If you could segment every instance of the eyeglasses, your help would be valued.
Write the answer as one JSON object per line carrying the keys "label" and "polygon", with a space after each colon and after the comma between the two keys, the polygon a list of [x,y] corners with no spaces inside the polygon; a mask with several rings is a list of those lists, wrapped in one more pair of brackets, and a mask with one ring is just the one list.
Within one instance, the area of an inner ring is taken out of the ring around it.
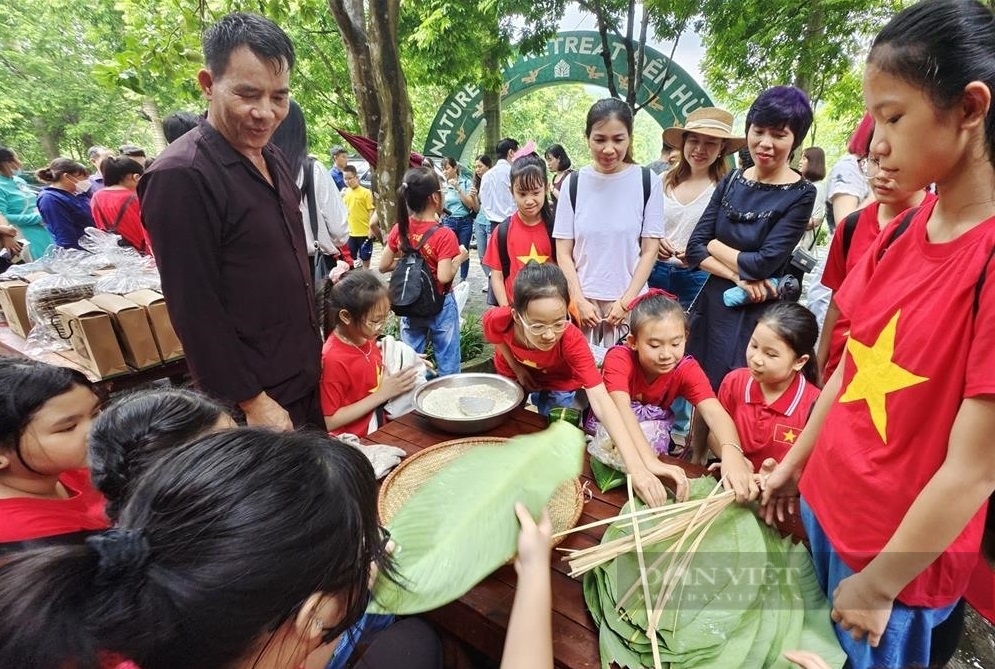
{"label": "eyeglasses", "polygon": [[380,331],[384,327],[387,321],[386,322],[386,318],[381,320],[376,321],[372,321],[364,319],[363,323],[368,327],[374,330]]}
{"label": "eyeglasses", "polygon": [[533,324],[528,322],[524,316],[519,312],[519,317],[525,329],[531,334],[536,336],[540,336],[548,330],[554,334],[560,334],[564,332],[570,322],[567,318],[552,324],[537,323]]}
{"label": "eyeglasses", "polygon": [[869,156],[859,160],[859,164],[862,174],[869,179],[877,176],[880,171],[880,164],[879,159]]}

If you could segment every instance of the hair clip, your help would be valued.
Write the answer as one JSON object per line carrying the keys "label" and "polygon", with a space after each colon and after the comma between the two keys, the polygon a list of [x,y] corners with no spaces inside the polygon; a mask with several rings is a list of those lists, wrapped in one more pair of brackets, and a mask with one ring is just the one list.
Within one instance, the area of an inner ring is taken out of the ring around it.
{"label": "hair clip", "polygon": [[654,288],[650,288],[647,292],[635,298],[628,304],[627,309],[629,311],[633,310],[637,304],[648,298],[656,296],[663,296],[675,301],[677,300],[677,296],[665,290]]}

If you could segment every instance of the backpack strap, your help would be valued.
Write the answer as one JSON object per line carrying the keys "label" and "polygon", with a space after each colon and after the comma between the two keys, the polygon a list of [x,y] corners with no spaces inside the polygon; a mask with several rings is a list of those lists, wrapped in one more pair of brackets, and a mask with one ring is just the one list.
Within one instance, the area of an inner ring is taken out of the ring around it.
{"label": "backpack strap", "polygon": [[861,214],[862,210],[858,209],[847,216],[844,220],[842,226],[842,248],[844,262],[846,259],[850,248],[857,224]]}
{"label": "backpack strap", "polygon": [[572,209],[573,209],[576,214],[577,184],[579,176],[579,172],[573,172],[567,177],[568,181],[569,200],[570,199]]}
{"label": "backpack strap", "polygon": [[304,165],[304,176],[301,189],[307,200],[310,225],[312,233],[312,237],[314,249],[318,250],[318,233],[317,210],[313,178],[315,158],[308,156]]}
{"label": "backpack strap", "polygon": [[880,261],[889,247],[908,229],[914,216],[918,211],[919,207],[915,207],[907,211],[899,225],[894,229],[889,237],[879,251],[877,257],[877,261]]}
{"label": "backpack strap", "polygon": [[507,239],[511,220],[510,217],[499,224],[496,230],[498,250],[501,266],[501,270],[505,279],[509,276],[511,264],[510,257],[507,245]]}
{"label": "backpack strap", "polygon": [[983,267],[979,278],[975,286],[972,312],[972,316],[976,316],[979,310],[980,304],[980,298],[982,289],[986,280],[987,270],[995,253],[995,247],[994,245]]}
{"label": "backpack strap", "polygon": [[439,225],[435,225],[425,233],[420,241],[417,246],[412,249],[415,253],[416,252],[420,253],[422,247],[426,244],[429,239],[440,227]]}

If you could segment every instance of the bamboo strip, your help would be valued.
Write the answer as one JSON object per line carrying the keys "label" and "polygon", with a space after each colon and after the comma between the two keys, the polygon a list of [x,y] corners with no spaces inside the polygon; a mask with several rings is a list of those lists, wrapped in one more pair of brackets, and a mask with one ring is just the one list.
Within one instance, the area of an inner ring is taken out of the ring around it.
{"label": "bamboo strip", "polygon": [[[651,609],[651,601],[639,526],[639,521],[633,516],[631,522],[636,549],[637,559],[640,571],[640,578],[644,595],[644,601],[648,621],[654,619],[654,613]],[[654,665],[654,669],[662,669],[657,636],[651,626],[647,631],[650,641]],[[630,505],[635,505],[633,492],[631,475],[627,475],[627,489]]]}

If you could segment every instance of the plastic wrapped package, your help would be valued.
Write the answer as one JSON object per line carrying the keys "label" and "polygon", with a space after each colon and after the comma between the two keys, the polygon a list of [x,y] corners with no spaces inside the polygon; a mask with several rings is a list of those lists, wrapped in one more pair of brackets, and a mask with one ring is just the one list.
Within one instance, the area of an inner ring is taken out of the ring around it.
{"label": "plastic wrapped package", "polygon": [[28,336],[26,352],[30,355],[70,349],[69,332],[63,332],[61,321],[56,311],[58,306],[89,298],[93,296],[96,277],[76,274],[53,274],[31,282],[26,291],[26,299],[28,315],[34,326]]}
{"label": "plastic wrapped package", "polygon": [[[636,416],[643,433],[654,452],[658,455],[668,455],[670,444],[670,432],[675,418],[671,411],[658,406],[632,402],[631,407]],[[602,463],[624,473],[627,472],[620,453],[602,424],[591,413],[585,424],[585,430],[594,434],[593,438],[589,441],[587,449],[591,455]]]}
{"label": "plastic wrapped package", "polygon": [[109,273],[98,278],[94,287],[94,294],[113,294],[122,295],[141,290],[150,289],[161,293],[161,279],[156,267],[150,262],[139,262],[120,266],[113,273]]}
{"label": "plastic wrapped package", "polygon": [[106,259],[110,266],[121,268],[137,264],[143,266],[155,265],[150,257],[143,256],[123,240],[121,236],[88,226],[85,234],[79,241],[80,247],[97,258]]}

